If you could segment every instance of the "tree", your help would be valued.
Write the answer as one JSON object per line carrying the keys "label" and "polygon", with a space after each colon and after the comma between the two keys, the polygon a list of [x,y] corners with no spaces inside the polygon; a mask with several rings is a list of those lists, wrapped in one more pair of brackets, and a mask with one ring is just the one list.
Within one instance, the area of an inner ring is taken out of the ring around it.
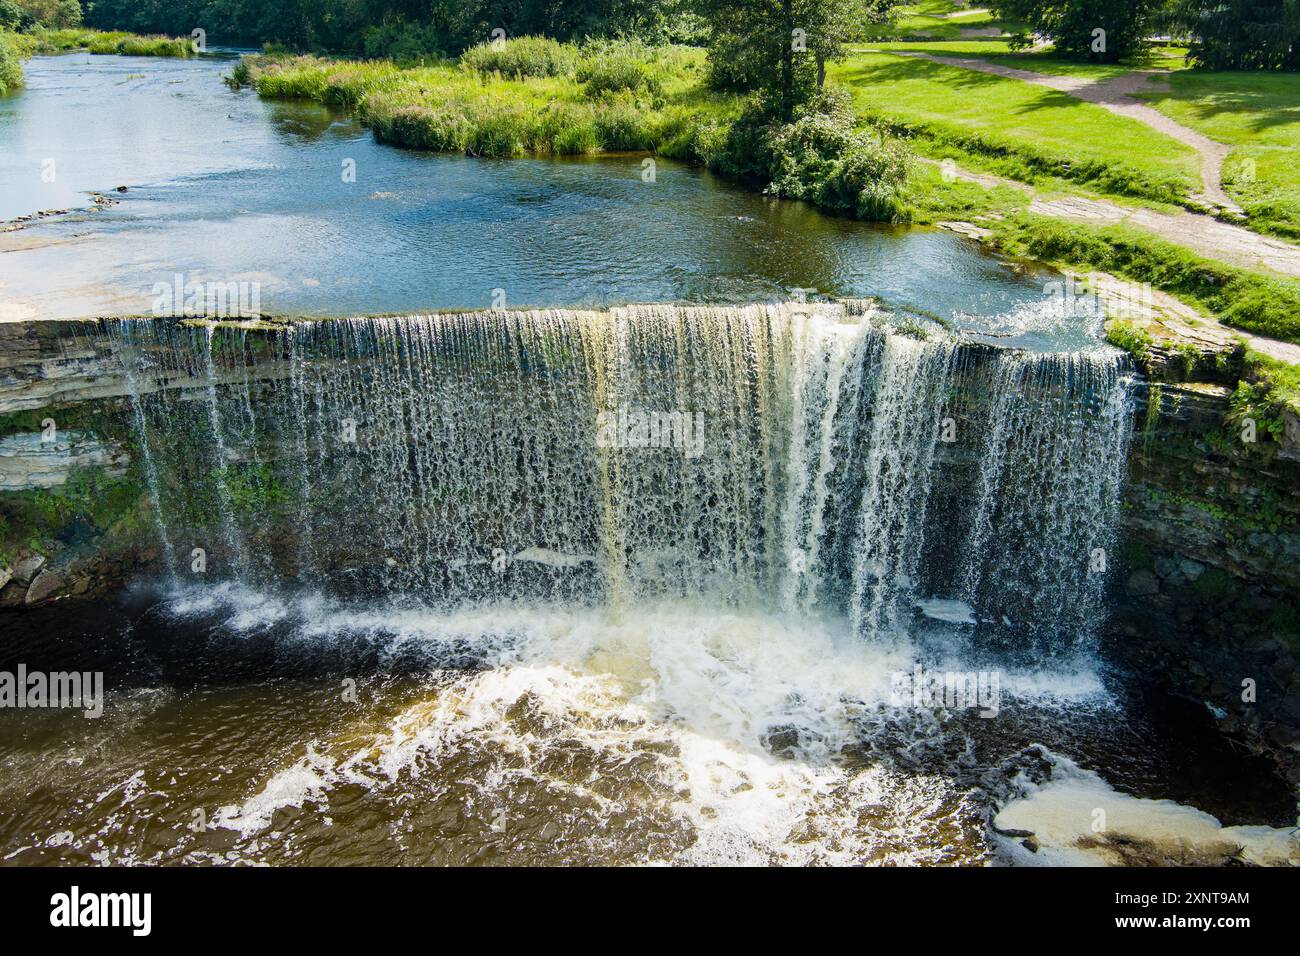
{"label": "tree", "polygon": [[893,5],[893,0],[717,0],[700,0],[700,15],[710,26],[709,48],[711,73],[715,86],[736,90],[757,90],[765,96],[772,110],[784,121],[790,121],[796,106],[814,96],[824,86],[826,62],[841,57],[843,43],[858,32],[867,18],[880,17]]}
{"label": "tree", "polygon": [[1193,36],[1189,56],[1195,63],[1214,69],[1300,70],[1300,0],[1180,0],[1175,11],[1176,20]]}
{"label": "tree", "polygon": [[[994,0],[991,6],[996,15],[1026,23],[1034,34],[1050,39],[1058,52],[1064,56],[1101,62],[1115,62],[1144,51],[1153,13],[1164,4],[1161,0]],[[1027,45],[1030,41],[1028,37],[1020,37],[1020,45]]]}
{"label": "tree", "polygon": [[20,11],[22,24],[26,27],[37,24],[48,27],[57,28],[75,27],[81,24],[83,15],[80,0],[16,0],[16,5]]}

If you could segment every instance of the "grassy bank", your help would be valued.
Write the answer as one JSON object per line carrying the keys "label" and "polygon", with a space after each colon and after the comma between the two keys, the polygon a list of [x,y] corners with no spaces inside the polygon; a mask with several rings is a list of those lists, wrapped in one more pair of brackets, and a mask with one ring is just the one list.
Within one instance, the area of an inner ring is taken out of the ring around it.
{"label": "grassy bank", "polygon": [[870,220],[900,221],[909,215],[901,196],[911,157],[897,141],[860,127],[844,96],[826,95],[803,110],[791,124],[775,123],[749,98],[712,91],[707,84],[704,51],[680,46],[653,47],[634,41],[599,41],[576,46],[538,38],[522,38],[499,45],[470,48],[458,61],[405,67],[386,61],[355,62],[308,57],[253,56],[244,58],[231,78],[235,85],[251,85],[264,97],[309,99],[353,109],[381,141],[412,148],[487,157],[590,154],[600,152],[643,151],[703,165],[766,190],[770,195],[800,199]]}
{"label": "grassy bank", "polygon": [[1293,240],[1300,240],[1300,122],[1300,74],[1289,73],[1210,72],[1193,69],[1170,76],[1168,90],[1144,95],[1149,104],[1179,122],[1233,148],[1225,166],[1224,187],[1248,214],[1251,228]]}
{"label": "grassy bank", "polygon": [[1099,192],[1181,205],[1199,188],[1199,160],[1192,149],[1137,122],[1060,92],[1024,82],[924,60],[887,54],[857,53],[832,69],[831,77],[852,91],[859,114],[915,141],[918,151],[937,159],[947,157],[1031,184],[1046,177],[1080,184]]}
{"label": "grassy bank", "polygon": [[583,50],[568,44],[526,38],[509,42],[499,51],[487,46],[472,49],[458,62],[404,68],[388,61],[349,62],[311,57],[246,57],[234,73],[235,82],[251,85],[263,97],[308,99],[354,109],[381,141],[421,149],[498,157],[528,154],[574,155],[606,151],[649,150],[674,158],[699,160],[706,154],[710,132],[738,118],[743,104],[736,98],[712,93],[704,86],[704,51],[682,47],[651,48],[637,44],[594,44]]}
{"label": "grassy bank", "polygon": [[1300,281],[1258,273],[1206,259],[1138,229],[1123,225],[1096,228],[1035,215],[1023,214],[994,224],[993,244],[1002,252],[1075,267],[1086,267],[1144,282],[1203,308],[1229,326],[1276,339],[1300,343]]}
{"label": "grassy bank", "polygon": [[53,54],[84,49],[93,54],[187,58],[193,53],[190,39],[155,35],[143,36],[121,31],[102,31],[74,28],[57,30],[38,28],[26,35],[31,42],[31,54]]}

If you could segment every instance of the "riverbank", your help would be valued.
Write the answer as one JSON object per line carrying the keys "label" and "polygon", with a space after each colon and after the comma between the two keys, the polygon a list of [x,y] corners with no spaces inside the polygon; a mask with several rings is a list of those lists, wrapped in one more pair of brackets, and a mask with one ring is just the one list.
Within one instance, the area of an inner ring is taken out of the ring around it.
{"label": "riverbank", "polygon": [[84,50],[92,54],[178,58],[187,58],[195,53],[193,40],[155,35],[144,36],[122,31],[105,31],[77,28],[51,29],[37,27],[27,32],[16,32],[0,29],[0,96],[24,85],[22,61],[36,55],[46,55]]}
{"label": "riverbank", "polygon": [[[1179,297],[1227,326],[1280,341],[1300,342],[1300,277],[1272,272],[1278,258],[1230,234],[1231,226],[1197,233],[1194,222],[1182,231],[1200,237],[1194,250],[1178,245],[1176,228],[1155,236],[1140,217],[1117,226],[1080,224],[1070,206],[1101,196],[1202,209],[1199,160],[1192,148],[1131,118],[1010,76],[986,76],[972,89],[970,69],[889,55],[857,53],[832,69],[831,79],[851,100],[858,121],[881,124],[896,136],[897,161],[872,166],[873,175],[888,168],[886,215],[893,220],[941,224],[980,238],[1007,254],[1051,262],[1069,270],[1102,270]],[[585,62],[579,49],[552,43],[535,63],[509,43],[499,55],[484,47],[461,64],[405,69],[391,63],[354,63],[307,58],[245,57],[232,82],[255,87],[260,96],[305,98],[355,109],[380,139],[400,145],[489,156],[637,149],[696,162],[768,185],[778,164],[770,142],[745,138],[744,100],[707,90],[701,50],[609,46]],[[782,193],[844,207],[841,192],[797,181],[815,168],[797,163]],[[1003,174],[1000,179],[958,174],[952,154]],[[907,147],[945,159],[939,167],[906,161]],[[624,76],[617,98],[609,98],[610,83],[591,81],[609,71]],[[747,163],[736,158],[744,148],[755,154]],[[1290,392],[1279,390],[1278,403],[1291,403]]]}

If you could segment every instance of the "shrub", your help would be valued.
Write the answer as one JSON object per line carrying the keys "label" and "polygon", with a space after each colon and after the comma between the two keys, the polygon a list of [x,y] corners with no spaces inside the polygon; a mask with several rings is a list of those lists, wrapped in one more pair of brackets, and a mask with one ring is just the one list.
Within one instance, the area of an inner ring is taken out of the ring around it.
{"label": "shrub", "polygon": [[584,83],[588,97],[598,98],[615,92],[644,93],[659,98],[664,88],[656,70],[654,50],[639,41],[625,41],[617,43],[603,42],[590,44],[583,50],[586,55],[576,71],[576,79]]}
{"label": "shrub", "polygon": [[573,75],[578,59],[577,47],[544,37],[527,36],[513,39],[480,44],[469,49],[461,56],[461,63],[471,69],[484,74],[499,73],[506,78],[568,76]]}
{"label": "shrub", "polygon": [[849,212],[869,221],[895,221],[902,217],[901,191],[909,169],[909,154],[901,144],[857,128],[845,98],[824,95],[797,115],[793,123],[775,128],[769,135],[768,153],[771,157],[769,195],[807,200],[827,208]]}
{"label": "shrub", "polygon": [[441,34],[431,25],[414,25],[403,22],[388,22],[381,25],[369,27],[362,34],[362,49],[365,56],[372,59],[387,58],[397,62],[423,61],[441,59],[447,53]]}
{"label": "shrub", "polygon": [[1153,341],[1149,333],[1145,330],[1125,321],[1116,320],[1109,323],[1106,328],[1106,339],[1110,344],[1130,353],[1144,365],[1150,361]]}
{"label": "shrub", "polygon": [[11,40],[7,34],[0,32],[0,95],[23,85],[24,76],[17,44]]}

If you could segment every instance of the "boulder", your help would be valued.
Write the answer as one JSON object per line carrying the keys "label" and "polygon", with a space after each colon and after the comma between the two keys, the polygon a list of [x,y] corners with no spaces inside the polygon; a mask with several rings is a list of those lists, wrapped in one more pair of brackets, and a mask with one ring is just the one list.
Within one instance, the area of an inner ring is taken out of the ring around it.
{"label": "boulder", "polygon": [[1152,596],[1158,594],[1160,590],[1159,580],[1151,570],[1141,569],[1132,574],[1128,579],[1125,586],[1126,593],[1132,597]]}
{"label": "boulder", "polygon": [[24,585],[30,584],[45,565],[47,558],[38,554],[33,554],[22,559],[14,566],[12,578],[18,583]]}
{"label": "boulder", "polygon": [[61,590],[63,583],[62,577],[56,572],[49,570],[43,570],[36,577],[28,589],[25,600],[28,605],[41,603]]}

